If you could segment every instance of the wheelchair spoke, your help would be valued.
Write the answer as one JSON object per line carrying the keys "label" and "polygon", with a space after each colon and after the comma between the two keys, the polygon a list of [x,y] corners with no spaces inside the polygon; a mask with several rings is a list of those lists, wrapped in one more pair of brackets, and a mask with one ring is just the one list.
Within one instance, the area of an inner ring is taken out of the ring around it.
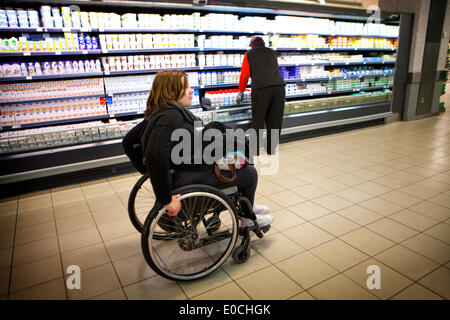
{"label": "wheelchair spoke", "polygon": [[207,274],[216,269],[230,255],[237,237],[237,226],[235,213],[227,203],[217,195],[199,192],[195,192],[181,196],[182,205],[179,214],[175,216],[169,216],[164,212],[159,211],[151,225],[152,231],[148,238],[152,239],[157,225],[166,231],[158,233],[158,240],[149,240],[149,248],[152,259],[156,268],[172,278],[176,279],[198,274]]}

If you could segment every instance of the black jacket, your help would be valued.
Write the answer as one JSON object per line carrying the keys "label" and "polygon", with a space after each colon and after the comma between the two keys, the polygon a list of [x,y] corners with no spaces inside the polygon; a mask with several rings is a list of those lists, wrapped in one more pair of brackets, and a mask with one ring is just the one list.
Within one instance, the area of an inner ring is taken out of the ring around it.
{"label": "black jacket", "polygon": [[285,82],[280,71],[277,59],[277,55],[275,51],[262,45],[258,45],[260,46],[255,46],[247,52],[247,56],[250,68],[250,76],[252,80],[251,86],[252,90],[256,90],[267,87],[280,85],[284,86]]}
{"label": "black jacket", "polygon": [[[214,164],[208,165],[204,163],[195,164],[194,157],[194,121],[202,121],[196,117],[187,109],[175,104],[171,105],[164,109],[153,112],[148,118],[149,124],[152,130],[148,130],[148,136],[142,138],[144,149],[144,162],[147,168],[156,198],[164,205],[168,204],[171,200],[172,180],[170,170],[196,171],[212,169]],[[190,161],[178,164],[174,163],[171,155],[173,148],[182,140],[176,141],[171,141],[173,132],[177,129],[186,129],[190,136],[191,142]],[[203,148],[202,142],[198,151],[202,152]],[[199,159],[203,160],[201,155]]]}

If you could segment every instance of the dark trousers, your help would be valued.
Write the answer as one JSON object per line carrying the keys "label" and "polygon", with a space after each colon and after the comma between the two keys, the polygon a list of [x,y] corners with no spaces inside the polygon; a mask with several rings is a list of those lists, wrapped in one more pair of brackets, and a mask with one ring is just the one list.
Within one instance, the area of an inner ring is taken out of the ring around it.
{"label": "dark trousers", "polygon": [[267,139],[266,150],[268,154],[274,154],[277,146],[276,140],[272,142],[272,129],[279,129],[278,136],[278,142],[281,130],[284,113],[285,101],[285,86],[272,86],[251,91],[252,113],[252,123],[251,127],[257,131],[258,137],[258,153],[259,155],[259,150],[262,145],[262,142],[259,137],[259,130],[264,129],[264,125],[266,124],[267,130]]}
{"label": "dark trousers", "polygon": [[[180,171],[176,170],[172,175],[173,189],[183,186],[193,184],[201,184],[210,185],[217,188],[222,189],[232,186],[237,186],[242,195],[248,199],[253,207],[258,178],[258,174],[256,169],[251,165],[246,165],[248,166],[236,170],[236,180],[231,183],[226,183],[221,181],[217,178],[213,169],[199,172],[185,171]],[[222,175],[227,177],[231,177],[230,171],[221,171]]]}

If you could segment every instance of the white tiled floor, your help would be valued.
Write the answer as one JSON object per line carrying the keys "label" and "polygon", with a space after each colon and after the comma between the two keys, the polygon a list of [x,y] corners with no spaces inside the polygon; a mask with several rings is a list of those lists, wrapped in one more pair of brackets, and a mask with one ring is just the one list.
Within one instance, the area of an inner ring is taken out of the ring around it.
{"label": "white tiled floor", "polygon": [[[399,122],[282,144],[280,150],[280,171],[274,176],[260,176],[256,202],[270,206],[275,219],[271,229],[263,239],[253,238],[250,260],[238,266],[231,259],[209,277],[188,284],[169,281],[155,274],[145,261],[140,249],[140,237],[129,221],[126,209],[128,194],[139,175],[132,174],[28,194],[0,200],[0,298],[5,299],[450,299],[450,116],[448,112],[435,117],[409,122]],[[82,290],[69,290],[65,287],[69,265],[79,265],[82,271]],[[366,282],[368,277],[367,268],[375,264],[381,269],[381,289],[367,289]]]}

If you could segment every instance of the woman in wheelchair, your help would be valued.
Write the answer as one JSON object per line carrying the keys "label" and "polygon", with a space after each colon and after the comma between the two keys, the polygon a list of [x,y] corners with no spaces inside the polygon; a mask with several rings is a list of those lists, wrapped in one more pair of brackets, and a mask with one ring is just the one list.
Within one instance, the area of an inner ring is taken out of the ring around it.
{"label": "woman in wheelchair", "polygon": [[[130,146],[130,140],[140,136],[143,159],[147,173],[141,179],[130,194],[129,209],[133,224],[142,232],[142,245],[144,256],[151,267],[158,273],[167,278],[177,280],[191,280],[203,277],[216,270],[231,254],[238,264],[247,260],[250,254],[249,243],[250,239],[249,231],[253,231],[260,237],[269,229],[274,217],[265,213],[270,209],[265,206],[255,206],[254,201],[258,178],[257,172],[253,165],[247,165],[237,170],[235,179],[231,182],[221,181],[216,174],[215,164],[208,164],[202,159],[201,163],[193,161],[195,152],[192,145],[190,163],[174,161],[172,151],[178,141],[171,141],[172,133],[177,129],[185,129],[191,136],[191,141],[194,141],[194,121],[202,121],[187,109],[192,103],[193,90],[189,86],[188,76],[185,72],[176,70],[160,71],[155,77],[147,103],[144,121],[131,130],[124,139],[123,145],[127,155],[126,144]],[[157,201],[147,216],[144,224],[136,224],[133,220],[136,216],[136,195],[139,189],[143,189],[144,183],[149,179]],[[243,238],[240,246],[234,247],[240,234]],[[222,176],[230,176],[231,171],[221,171]],[[130,207],[133,207],[133,216]]]}

